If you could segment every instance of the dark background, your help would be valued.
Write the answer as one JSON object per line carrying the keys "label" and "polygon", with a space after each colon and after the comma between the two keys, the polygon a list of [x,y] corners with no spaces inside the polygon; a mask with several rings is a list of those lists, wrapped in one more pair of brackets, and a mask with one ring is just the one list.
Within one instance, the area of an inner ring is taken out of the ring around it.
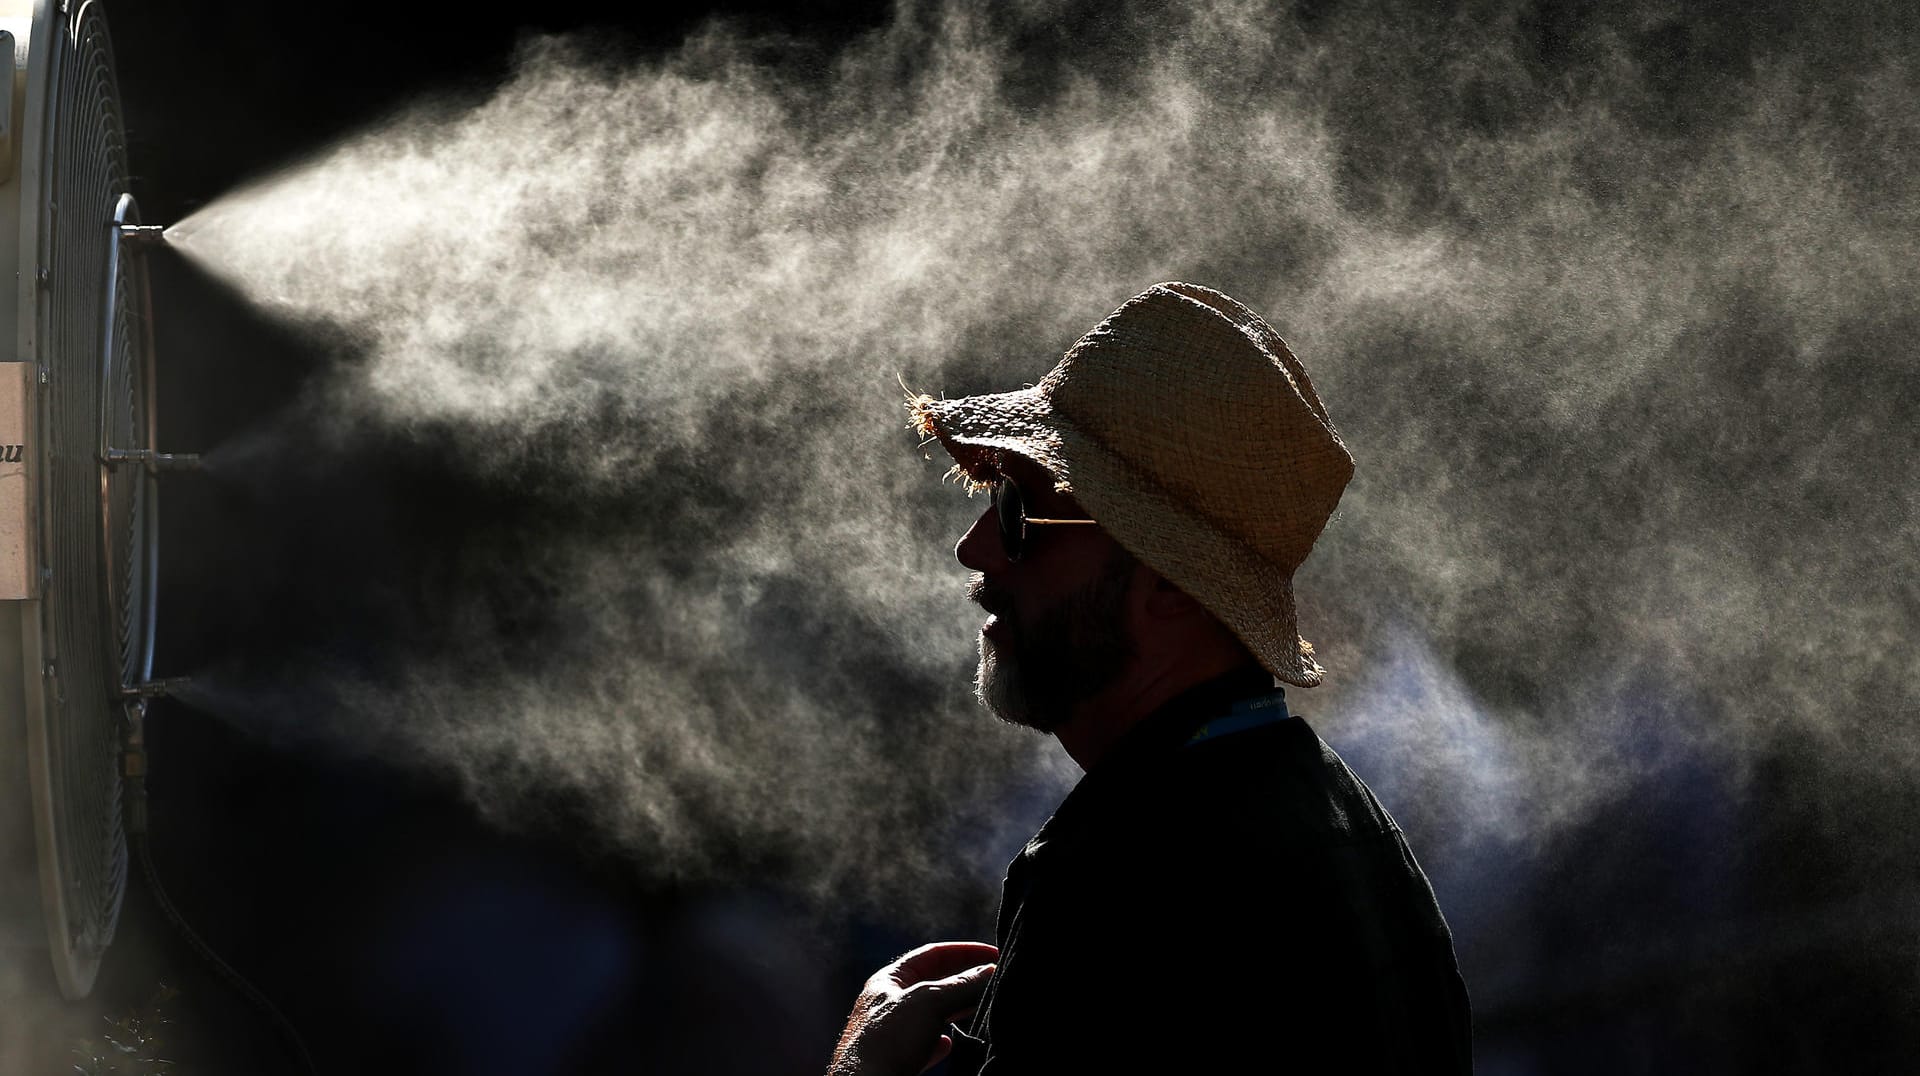
{"label": "dark background", "polygon": [[[922,937],[887,921],[823,919],[774,887],[681,885],[578,836],[574,806],[556,798],[545,821],[503,834],[480,823],[452,789],[374,758],[249,735],[182,702],[162,702],[151,715],[153,842],[160,872],[185,916],[298,1024],[325,1072],[813,1072],[821,1069],[847,1003],[866,971]],[[1919,1045],[1920,971],[1913,844],[1889,809],[1836,845],[1817,766],[1783,760],[1760,768],[1736,803],[1710,769],[1690,774],[1578,828],[1491,910],[1448,904],[1470,976],[1487,949],[1528,949],[1526,984],[1473,981],[1483,1072],[1901,1071]],[[583,5],[490,17],[451,2],[396,5],[348,21],[332,10],[257,3],[120,4],[111,10],[138,197],[148,222],[175,222],[245,180],[296,159],[426,94],[456,105],[486,97],[524,33],[598,28],[610,56],[658,54],[714,13],[798,37],[800,64],[887,16],[886,4],[732,5],[635,15],[632,5]],[[370,431],[266,477],[172,479],[164,512],[160,674],[187,674],[219,660],[268,665],[296,650],[378,673],[398,652],[431,652],[450,593],[476,585],[445,567],[463,545],[537,543],[547,530],[616,519],[629,505],[558,505],[476,481],[433,435]],[[156,258],[164,448],[206,451],[284,411],[333,356],[251,313],[245,303],[175,257]],[[277,1072],[288,1067],[271,1027],[194,959],[136,884],[96,997],[108,1013],[135,1007],[163,980],[179,986],[173,1054],[185,1074]],[[1636,44],[1677,101],[1743,67],[1751,50],[1792,37],[1810,15],[1785,4],[1700,10],[1689,24]],[[1532,4],[1537,62],[1576,82],[1589,58],[1594,4]],[[960,894],[947,935],[979,936],[987,925],[970,913],[992,894]],[[528,624],[528,661],[539,661],[540,624]],[[1298,4],[1308,24],[1340,4]],[[1088,7],[1062,24],[1099,28]]]}

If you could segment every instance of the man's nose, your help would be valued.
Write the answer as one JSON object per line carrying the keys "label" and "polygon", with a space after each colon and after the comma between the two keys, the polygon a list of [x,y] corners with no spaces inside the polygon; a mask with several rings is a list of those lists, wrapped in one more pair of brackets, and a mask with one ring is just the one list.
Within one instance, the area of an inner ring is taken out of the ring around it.
{"label": "man's nose", "polygon": [[958,543],[955,550],[956,557],[962,565],[976,572],[994,574],[1009,566],[1010,562],[1007,558],[998,534],[998,521],[995,509],[989,507],[978,518]]}

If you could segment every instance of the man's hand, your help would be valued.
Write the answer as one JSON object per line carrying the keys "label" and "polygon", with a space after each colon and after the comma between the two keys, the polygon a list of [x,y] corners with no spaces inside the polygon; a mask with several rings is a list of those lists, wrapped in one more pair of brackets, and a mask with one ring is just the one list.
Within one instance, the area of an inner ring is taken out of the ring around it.
{"label": "man's hand", "polygon": [[836,1049],[829,1076],[914,1076],[945,1058],[952,1048],[952,1037],[941,1033],[947,1024],[971,1014],[985,989],[998,951],[993,945],[970,942],[930,943],[906,954],[870,976],[855,1004]]}

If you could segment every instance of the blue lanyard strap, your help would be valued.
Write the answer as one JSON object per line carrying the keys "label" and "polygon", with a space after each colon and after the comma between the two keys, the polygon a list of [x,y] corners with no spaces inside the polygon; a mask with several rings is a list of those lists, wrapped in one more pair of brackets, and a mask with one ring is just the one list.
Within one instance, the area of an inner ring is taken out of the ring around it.
{"label": "blue lanyard strap", "polygon": [[1273,693],[1237,702],[1228,714],[1208,720],[1186,741],[1186,746],[1290,719],[1290,714],[1286,706],[1284,690],[1276,689]]}

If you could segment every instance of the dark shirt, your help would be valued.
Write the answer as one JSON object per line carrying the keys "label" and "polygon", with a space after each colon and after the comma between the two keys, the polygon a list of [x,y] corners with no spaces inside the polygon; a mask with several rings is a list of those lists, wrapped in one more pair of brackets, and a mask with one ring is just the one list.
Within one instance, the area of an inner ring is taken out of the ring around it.
{"label": "dark shirt", "polygon": [[[1128,733],[1084,778],[1009,866],[997,926],[998,968],[966,1034],[955,1034],[953,1072],[989,1076],[1083,1072],[1468,1073],[1471,1069],[1468,1001],[1447,930],[1429,885],[1397,826],[1371,792],[1303,721],[1288,715],[1270,677],[1256,668],[1205,684],[1173,701]],[[1269,699],[1228,716],[1236,701]]]}

